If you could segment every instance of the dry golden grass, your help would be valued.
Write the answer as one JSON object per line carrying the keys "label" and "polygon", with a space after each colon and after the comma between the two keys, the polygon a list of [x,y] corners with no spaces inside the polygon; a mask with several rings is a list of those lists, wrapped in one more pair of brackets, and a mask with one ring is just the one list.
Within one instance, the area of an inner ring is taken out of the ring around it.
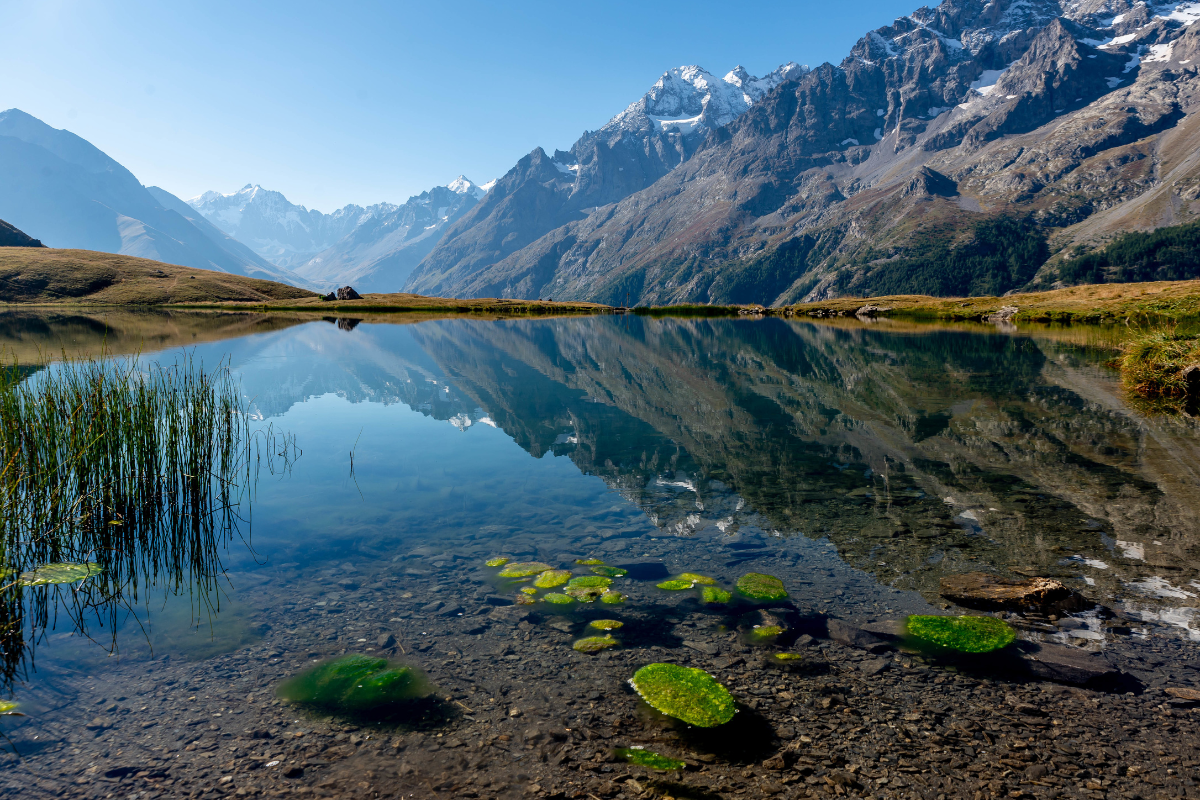
{"label": "dry golden grass", "polygon": [[847,298],[790,306],[787,310],[795,314],[808,316],[851,315],[859,308],[866,305],[888,308],[885,316],[948,320],[968,320],[984,318],[1007,306],[1015,306],[1018,310],[1014,319],[1018,321],[1095,323],[1126,321],[1175,320],[1200,317],[1200,281],[1185,281],[1091,285],[1034,293],[1009,295],[1005,297],[941,298],[915,295],[866,298]]}
{"label": "dry golden grass", "polygon": [[269,302],[279,300],[299,300],[316,295],[306,290],[270,281],[164,263],[136,257],[91,251],[42,248],[0,248],[0,302],[27,304],[97,304],[122,306],[159,305],[237,301]]}

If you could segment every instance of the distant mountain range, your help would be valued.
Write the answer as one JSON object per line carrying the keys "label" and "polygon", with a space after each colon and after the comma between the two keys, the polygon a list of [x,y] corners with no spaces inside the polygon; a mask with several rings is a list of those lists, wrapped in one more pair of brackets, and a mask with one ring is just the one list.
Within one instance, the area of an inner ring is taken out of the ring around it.
{"label": "distant mountain range", "polygon": [[84,249],[138,256],[175,264],[303,285],[308,281],[263,259],[241,243],[218,230],[180,200],[162,189],[143,186],[129,171],[88,142],[67,131],[56,129],[15,108],[0,113],[0,218],[50,247]]}
{"label": "distant mountain range", "polygon": [[382,203],[365,207],[350,204],[327,215],[289,202],[282,194],[249,184],[231,195],[211,191],[189,201],[193,209],[228,234],[249,245],[260,256],[320,286],[352,284],[360,291],[398,291],[414,268],[436,244],[445,228],[471,209],[487,190],[460,176],[447,186],[430,189],[400,205]]}

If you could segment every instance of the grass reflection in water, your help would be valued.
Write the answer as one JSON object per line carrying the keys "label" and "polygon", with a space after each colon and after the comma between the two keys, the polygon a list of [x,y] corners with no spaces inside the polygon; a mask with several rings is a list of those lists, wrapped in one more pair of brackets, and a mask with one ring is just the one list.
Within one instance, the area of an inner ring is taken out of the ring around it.
{"label": "grass reflection in water", "polygon": [[[186,357],[169,366],[135,359],[66,359],[37,373],[13,363],[0,371],[0,563],[5,575],[0,581],[0,683],[9,688],[32,661],[33,646],[66,614],[75,631],[94,638],[96,631],[109,631],[116,650],[115,631],[123,612],[156,588],[168,596],[189,593],[197,613],[216,611],[219,600],[220,552],[235,535],[246,538],[253,487],[261,469],[287,470],[297,453],[293,438],[269,427],[255,430],[240,389],[225,366],[210,370]],[[77,582],[30,586],[18,576],[48,565],[90,562],[103,567]]]}

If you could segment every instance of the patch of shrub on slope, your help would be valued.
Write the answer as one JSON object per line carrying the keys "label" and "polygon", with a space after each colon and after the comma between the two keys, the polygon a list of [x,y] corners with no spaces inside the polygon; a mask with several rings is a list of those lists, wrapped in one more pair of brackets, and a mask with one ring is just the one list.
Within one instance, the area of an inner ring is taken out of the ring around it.
{"label": "patch of shrub on slope", "polygon": [[1103,249],[1064,262],[1059,268],[1059,278],[1066,285],[1155,281],[1188,280],[1200,278],[1200,220],[1186,224],[1161,228],[1148,232],[1131,232],[1123,234]]}

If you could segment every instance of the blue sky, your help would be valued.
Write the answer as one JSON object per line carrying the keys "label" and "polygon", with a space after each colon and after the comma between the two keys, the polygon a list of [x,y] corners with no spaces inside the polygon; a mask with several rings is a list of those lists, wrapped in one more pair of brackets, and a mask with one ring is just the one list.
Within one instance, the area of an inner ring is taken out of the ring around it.
{"label": "blue sky", "polygon": [[0,2],[6,30],[0,36],[0,109],[16,107],[92,141],[149,185],[159,185],[186,199],[210,188],[230,192],[251,181],[283,192],[291,201],[327,212],[347,203],[398,202],[462,173],[480,183],[500,175],[536,146],[567,148],[586,129],[596,128],[646,91],[667,68],[693,62],[720,76],[739,63],[758,76],[789,60],[811,64],[841,61],[857,37],[917,7],[911,0],[860,0],[852,5],[827,2],[746,2],[448,3],[167,2],[52,0],[16,2]]}

